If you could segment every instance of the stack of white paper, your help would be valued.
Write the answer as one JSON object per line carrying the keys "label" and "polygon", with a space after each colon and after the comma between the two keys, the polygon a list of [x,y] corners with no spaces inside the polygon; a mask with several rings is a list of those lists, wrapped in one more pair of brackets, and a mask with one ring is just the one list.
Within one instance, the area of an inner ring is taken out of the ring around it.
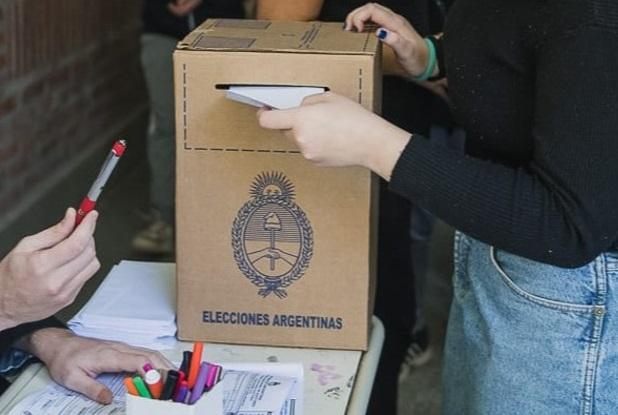
{"label": "stack of white paper", "polygon": [[175,318],[175,264],[169,263],[123,261],[113,268],[90,300],[68,324],[69,328],[79,335],[108,340],[121,341],[132,345],[159,350],[172,349],[176,341],[175,335],[177,330]]}

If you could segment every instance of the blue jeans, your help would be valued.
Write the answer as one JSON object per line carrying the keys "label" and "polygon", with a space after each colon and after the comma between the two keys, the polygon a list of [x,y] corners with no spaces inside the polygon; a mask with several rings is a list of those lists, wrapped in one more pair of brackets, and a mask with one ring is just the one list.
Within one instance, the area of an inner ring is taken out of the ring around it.
{"label": "blue jeans", "polygon": [[526,259],[489,246],[458,232],[455,239],[454,295],[447,333],[443,379],[444,392],[443,413],[448,415],[571,414],[618,414],[618,253],[604,253],[585,266],[573,269],[560,268]]}

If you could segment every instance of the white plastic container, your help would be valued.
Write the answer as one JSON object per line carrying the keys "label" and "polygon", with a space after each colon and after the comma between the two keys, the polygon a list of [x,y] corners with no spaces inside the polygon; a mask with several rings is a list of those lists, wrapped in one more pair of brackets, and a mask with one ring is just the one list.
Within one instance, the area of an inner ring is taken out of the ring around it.
{"label": "white plastic container", "polygon": [[220,381],[213,389],[203,395],[195,404],[191,405],[169,401],[165,401],[145,398],[127,394],[126,399],[126,415],[223,415],[223,385]]}

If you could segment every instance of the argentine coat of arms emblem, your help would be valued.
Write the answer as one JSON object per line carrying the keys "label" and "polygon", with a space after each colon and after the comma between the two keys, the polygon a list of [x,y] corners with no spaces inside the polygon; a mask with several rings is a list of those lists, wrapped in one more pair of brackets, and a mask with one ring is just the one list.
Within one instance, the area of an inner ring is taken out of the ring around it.
{"label": "argentine coat of arms emblem", "polygon": [[254,180],[250,189],[251,199],[242,206],[235,219],[232,228],[232,246],[235,262],[243,275],[259,288],[258,294],[265,298],[272,293],[281,299],[287,297],[286,289],[305,274],[313,254],[313,231],[310,223],[302,209],[294,202],[295,190],[291,181],[280,172],[262,172]]}

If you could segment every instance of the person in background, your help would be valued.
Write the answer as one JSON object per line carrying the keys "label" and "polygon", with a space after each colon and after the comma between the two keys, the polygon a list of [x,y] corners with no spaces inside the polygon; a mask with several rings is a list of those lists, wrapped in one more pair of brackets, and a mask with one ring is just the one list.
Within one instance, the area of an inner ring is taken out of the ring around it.
{"label": "person in background", "polygon": [[461,415],[508,414],[614,414],[618,405],[618,295],[618,167],[618,118],[616,114],[618,74],[618,3],[598,0],[549,1],[543,2],[457,0],[450,9],[443,37],[423,38],[408,21],[385,7],[372,3],[355,10],[346,18],[346,29],[362,31],[369,20],[378,25],[376,35],[394,49],[401,64],[419,82],[429,76],[446,77],[453,113],[466,130],[465,154],[435,145],[421,134],[409,132],[364,109],[357,103],[331,92],[307,97],[300,107],[288,110],[258,110],[258,121],[262,127],[279,130],[296,141],[303,155],[323,166],[364,166],[387,180],[391,189],[416,202],[459,230],[455,238],[454,292],[446,338],[443,378],[443,413]]}
{"label": "person in background", "polygon": [[147,151],[151,175],[150,188],[150,198],[151,208],[147,218],[147,226],[134,237],[132,244],[134,250],[141,253],[155,255],[164,255],[173,253],[174,229],[175,157],[175,123],[174,100],[173,63],[172,58],[177,42],[208,18],[244,18],[243,2],[239,0],[144,0],[143,15],[144,32],[141,39],[141,61],[148,91],[151,116],[151,124],[148,132]]}
{"label": "person in background", "polygon": [[94,379],[98,374],[110,372],[141,372],[145,362],[160,368],[168,368],[172,365],[159,353],[131,347],[122,343],[96,340],[77,336],[68,330],[56,319],[50,316],[73,302],[85,282],[93,276],[100,266],[96,253],[93,235],[96,225],[98,213],[93,210],[74,230],[76,211],[70,207],[60,223],[35,235],[25,237],[0,261],[0,394],[10,385],[3,376],[13,374],[27,363],[37,359],[43,362],[56,382],[103,404],[109,404],[112,400],[112,392]]}
{"label": "person in background", "polygon": [[[411,258],[411,237],[410,230],[411,220],[422,225],[426,222],[424,212],[412,209],[410,201],[387,189],[386,182],[382,181],[380,191],[378,250],[378,281],[375,308],[375,313],[385,325],[386,337],[369,406],[369,414],[396,415],[398,380],[400,368],[409,347],[415,352],[410,360],[418,364],[427,361],[430,354],[427,326],[415,327],[417,306],[420,301],[415,295],[415,276],[413,264],[416,260],[426,263],[426,258]],[[433,112],[437,106],[447,113],[446,105],[442,99],[434,95],[429,89],[401,77],[406,74],[390,48],[386,47],[384,51],[384,69],[382,114],[388,120],[411,130],[429,133]],[[361,0],[257,0],[257,19],[295,20],[308,21],[314,20],[342,22],[350,11],[366,2]],[[442,30],[442,12],[434,0],[384,0],[384,4],[413,20],[423,33],[433,33]],[[427,256],[427,251],[416,250],[423,255]],[[419,228],[417,235],[424,231]],[[415,215],[424,215],[417,219]]]}

